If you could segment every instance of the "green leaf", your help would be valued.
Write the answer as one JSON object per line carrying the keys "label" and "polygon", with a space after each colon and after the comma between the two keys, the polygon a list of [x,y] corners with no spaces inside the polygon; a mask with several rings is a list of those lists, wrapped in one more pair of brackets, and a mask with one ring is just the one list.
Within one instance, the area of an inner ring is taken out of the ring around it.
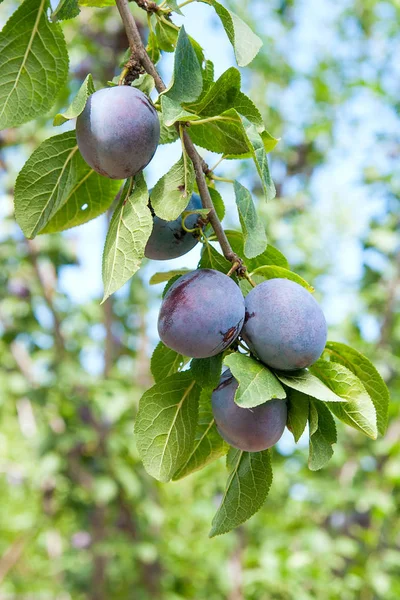
{"label": "green leaf", "polygon": [[184,15],[183,14],[178,5],[178,4],[177,0],[168,0],[167,4],[171,11],[175,12],[180,15]]}
{"label": "green leaf", "polygon": [[172,99],[168,96],[163,95],[165,96],[161,96],[161,106],[165,125],[169,127],[180,121],[186,122],[187,121],[198,120],[199,118],[197,115],[187,111],[183,108],[181,106],[177,101]]}
{"label": "green leaf", "polygon": [[[267,131],[265,130],[260,133],[260,136],[263,142],[264,148],[264,150],[268,153],[272,151],[280,140],[279,138],[275,138]],[[248,117],[249,121],[251,121],[252,120]]]}
{"label": "green leaf", "polygon": [[308,465],[311,470],[315,471],[324,467],[329,461],[333,454],[332,444],[336,443],[337,439],[335,422],[329,411],[323,403],[310,401],[309,404],[309,430],[310,434],[309,443],[309,456]]}
{"label": "green leaf", "polygon": [[145,73],[139,76],[138,79],[134,80],[131,84],[131,86],[139,89],[149,97],[155,86],[154,80],[149,74]]}
{"label": "green leaf", "polygon": [[133,191],[129,195],[129,179],[121,197],[120,202],[113,214],[109,227],[104,248],[102,270],[104,289],[103,302],[112,294],[119,289],[134,275],[139,268],[144,255],[145,248],[153,226],[153,219],[148,206],[148,190],[141,172],[135,178]]}
{"label": "green leaf", "polygon": [[158,112],[160,123],[160,145],[170,144],[176,141],[179,137],[177,130],[174,126],[167,126],[164,120],[163,112]]}
{"label": "green leaf", "polygon": [[78,150],[74,130],[46,139],[33,153],[20,172],[15,185],[15,213],[17,221],[26,237],[31,238],[38,234],[59,231],[84,223],[103,213],[111,204],[120,187],[121,182],[103,177],[91,169],[83,159]]}
{"label": "green leaf", "polygon": [[47,112],[55,102],[58,93],[66,80],[68,72],[68,54],[62,30],[57,23],[50,23],[47,18],[48,0],[26,0],[12,15],[0,33],[0,62],[2,66],[0,76],[0,130],[27,122]]}
{"label": "green leaf", "polygon": [[231,448],[228,455],[228,463],[230,471],[224,495],[219,508],[212,522],[212,528],[209,535],[213,537],[227,532],[246,521],[261,508],[268,494],[272,481],[272,470],[269,450],[255,453],[250,453]]}
{"label": "green leaf", "polygon": [[218,116],[209,118],[213,120],[198,124],[194,121],[189,133],[194,143],[210,151],[229,156],[230,155],[241,157],[244,155],[250,156],[251,152],[250,143],[239,114],[235,109],[229,109]]}
{"label": "green leaf", "polygon": [[335,402],[342,403],[346,400],[333,391],[318,378],[309,371],[304,369],[290,373],[276,372],[275,373],[278,378],[285,386],[303,393],[319,400],[326,402]]}
{"label": "green leaf", "polygon": [[92,75],[88,74],[77,94],[68,108],[64,113],[58,113],[55,117],[53,123],[54,127],[55,126],[61,125],[71,119],[78,117],[83,111],[85,107],[88,97],[95,92],[94,84],[93,82]]}
{"label": "green leaf", "polygon": [[262,137],[266,134],[270,138],[274,139],[264,129],[264,123],[261,115],[258,109],[249,97],[240,91],[235,99],[235,103],[234,107],[240,115],[244,117],[256,127]]}
{"label": "green leaf", "polygon": [[[286,258],[279,250],[269,244],[265,251],[258,256],[251,259],[246,260],[246,264],[250,272],[261,266],[270,265],[276,265],[288,269],[289,265]],[[233,251],[243,258],[244,255],[244,246],[243,235],[240,231],[228,230],[224,230],[232,247]]]}
{"label": "green leaf", "polygon": [[191,271],[190,269],[176,269],[178,270],[173,270],[165,272],[159,272],[152,275],[149,281],[149,285],[154,285],[168,281],[172,278],[176,276],[180,276],[187,273]]}
{"label": "green leaf", "polygon": [[212,246],[209,243],[204,245],[202,252],[201,257],[199,264],[199,268],[205,268],[214,269],[222,272],[226,274],[231,268],[231,263]]}
{"label": "green leaf", "polygon": [[172,24],[168,25],[164,22],[157,20],[155,28],[155,32],[157,37],[158,47],[162,50],[168,52],[174,52],[176,44],[177,44],[178,32]]}
{"label": "green leaf", "polygon": [[156,383],[160,382],[176,372],[179,372],[190,359],[178,353],[164,345],[162,342],[159,342],[154,351],[151,358],[150,369]]}
{"label": "green leaf", "polygon": [[309,409],[310,397],[294,389],[290,389],[288,395],[288,417],[287,426],[293,435],[296,443],[298,442],[305,429],[309,414]]}
{"label": "green leaf", "polygon": [[213,389],[218,386],[221,374],[223,353],[209,358],[199,359],[192,359],[191,364],[191,370],[193,377],[200,387]]}
{"label": "green leaf", "polygon": [[103,8],[113,6],[115,6],[115,0],[79,0],[79,5],[82,6],[97,8]]}
{"label": "green leaf", "polygon": [[384,435],[387,427],[389,400],[390,400],[388,388],[380,375],[372,363],[363,355],[356,350],[343,343],[328,341],[326,345],[326,351],[331,361],[337,362],[348,368],[351,371],[360,379],[374,404],[377,416],[377,425],[379,434]]}
{"label": "green leaf", "polygon": [[236,180],[234,184],[235,197],[244,238],[244,253],[246,257],[251,258],[259,255],[264,252],[267,246],[267,239],[264,227],[261,221],[258,217],[250,192]]}
{"label": "green leaf", "polygon": [[51,21],[62,20],[66,20],[74,18],[80,14],[80,10],[78,0],[60,0],[58,5],[51,15]]}
{"label": "green leaf", "polygon": [[195,442],[192,451],[184,465],[175,473],[172,479],[177,480],[182,478],[196,471],[201,469],[211,462],[228,453],[229,446],[220,436],[217,429],[212,411],[210,401],[211,389],[203,389],[200,396],[199,407],[199,414],[195,437]]}
{"label": "green leaf", "polygon": [[171,99],[178,103],[188,103],[196,101],[202,91],[203,83],[201,66],[195,51],[186,33],[184,25],[180,29],[175,54],[173,78],[170,87],[163,93]]}
{"label": "green leaf", "polygon": [[265,266],[257,267],[251,274],[252,278],[254,276],[256,282],[278,278],[282,278],[287,279],[293,281],[297,283],[306,289],[311,293],[314,293],[314,288],[309,284],[301,277],[297,274],[287,269],[273,265],[269,265]]}
{"label": "green leaf", "polygon": [[215,188],[209,187],[208,188],[209,192],[214,205],[215,210],[220,221],[224,220],[225,212],[225,207],[221,194]]}
{"label": "green leaf", "polygon": [[158,44],[158,39],[153,28],[151,28],[149,32],[148,42],[147,43],[146,50],[150,57],[150,58],[154,64],[156,64],[160,58],[161,55],[160,50]]}
{"label": "green leaf", "polygon": [[206,60],[204,64],[204,68],[202,70],[203,84],[203,88],[202,93],[199,98],[206,94],[212,85],[214,81],[214,63],[210,60]]}
{"label": "green leaf", "polygon": [[236,14],[228,10],[215,0],[205,0],[214,7],[220,19],[230,41],[234,49],[236,59],[239,66],[243,67],[250,63],[258,53],[262,46],[262,41]]}
{"label": "green leaf", "polygon": [[338,395],[347,401],[340,404],[333,404],[329,403],[329,408],[340,420],[363,433],[372,439],[376,439],[378,434],[376,411],[373,403],[361,380],[348,369],[339,363],[325,361],[320,359],[309,369],[311,371]]}
{"label": "green leaf", "polygon": [[284,389],[272,372],[264,365],[260,362],[252,358],[238,352],[234,352],[225,357],[224,364],[228,366],[239,385],[234,398],[237,405],[243,408],[252,408],[260,405],[272,399],[277,398],[282,399],[286,398],[286,393]]}
{"label": "green leaf", "polygon": [[135,432],[137,444],[144,466],[150,475],[163,482],[169,481],[176,472],[189,458],[193,448],[198,412],[198,402],[200,390],[193,379],[189,370],[181,373],[177,373],[161,381],[147,391],[141,398],[135,425]]}
{"label": "green leaf", "polygon": [[192,163],[188,158],[185,162],[183,155],[179,160],[155,185],[151,193],[151,204],[154,211],[159,218],[169,221],[175,220],[185,209],[193,192],[194,184],[194,171]]}
{"label": "green leaf", "polygon": [[235,104],[237,96],[240,92],[241,78],[240,73],[236,68],[231,67],[221,75],[217,81],[213,84],[205,95],[195,104],[190,104],[190,109],[202,117],[206,117],[220,115],[227,110],[231,108],[236,108]]}
{"label": "green leaf", "polygon": [[[265,148],[265,140],[259,133],[256,127],[251,123],[250,123],[245,127],[251,150],[251,154],[257,169],[263,188],[265,197],[267,201],[272,200],[276,194],[276,190],[270,174],[266,149]],[[266,134],[270,137],[270,134]]]}

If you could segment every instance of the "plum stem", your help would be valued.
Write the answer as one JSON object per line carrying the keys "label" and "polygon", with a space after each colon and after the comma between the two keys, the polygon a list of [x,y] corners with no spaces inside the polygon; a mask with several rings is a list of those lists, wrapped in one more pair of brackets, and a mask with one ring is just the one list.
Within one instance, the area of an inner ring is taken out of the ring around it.
{"label": "plum stem", "polygon": [[227,178],[217,176],[211,173],[210,178],[213,180],[227,183],[234,184],[234,180]]}
{"label": "plum stem", "polygon": [[[217,215],[207,184],[204,174],[205,162],[198,153],[187,131],[183,129],[182,137],[187,153],[193,164],[197,185],[203,208],[210,209],[209,216],[209,220],[213,228],[225,258],[231,262],[243,264],[242,259],[233,251],[220,221]],[[128,0],[116,0],[117,7],[119,11],[127,36],[132,53],[136,56],[147,73],[153,77],[158,93],[162,93],[167,89],[155,66],[147,53],[142,41],[139,31],[134,18],[130,10]],[[177,128],[179,133],[179,125]]]}
{"label": "plum stem", "polygon": [[253,288],[256,287],[256,283],[254,282],[250,276],[247,271],[243,271],[242,276],[250,283]]}
{"label": "plum stem", "polygon": [[239,262],[234,262],[230,270],[228,271],[227,276],[229,276],[230,277],[233,273],[237,271],[241,265],[241,263]]}

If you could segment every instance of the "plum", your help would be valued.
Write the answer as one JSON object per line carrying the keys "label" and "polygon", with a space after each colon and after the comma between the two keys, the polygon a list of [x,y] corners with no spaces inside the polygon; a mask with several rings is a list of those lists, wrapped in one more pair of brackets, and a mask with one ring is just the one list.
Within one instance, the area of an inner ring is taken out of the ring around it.
{"label": "plum", "polygon": [[266,365],[279,370],[295,370],[307,367],[314,363],[322,354],[327,340],[327,326],[323,312],[313,296],[302,286],[290,280],[278,278],[262,282],[249,292],[245,300],[246,310],[245,323],[241,334],[252,352]]}
{"label": "plum", "polygon": [[[196,235],[187,232],[182,226],[182,218],[180,215],[175,221],[165,221],[154,215],[153,224],[153,229],[145,249],[145,256],[154,260],[168,260],[182,256],[191,250],[198,242]],[[185,210],[194,210],[202,208],[201,198],[197,194],[193,194],[190,201]],[[199,221],[199,214],[188,215],[185,221],[185,226],[189,229],[194,229]]]}
{"label": "plum", "polygon": [[212,408],[217,428],[221,436],[228,444],[243,451],[256,452],[270,448],[281,438],[287,421],[287,406],[285,400],[270,400],[263,404],[251,409],[239,407],[234,401],[235,393],[238,387],[238,383],[229,369],[222,374],[219,385],[212,393]]}
{"label": "plum", "polygon": [[138,89],[128,86],[117,86],[100,90],[89,97],[84,110],[77,118],[76,129],[78,147],[85,161],[98,173],[113,179],[123,179],[133,176],[147,166],[156,151],[160,135],[160,125],[157,111],[147,96]]}
{"label": "plum", "polygon": [[163,299],[158,321],[158,330],[161,339],[166,346],[186,356],[196,358],[204,358],[216,355],[224,350],[236,339],[243,325],[245,312],[244,299],[238,286],[226,274],[210,269],[200,269],[181,276],[170,288]]}

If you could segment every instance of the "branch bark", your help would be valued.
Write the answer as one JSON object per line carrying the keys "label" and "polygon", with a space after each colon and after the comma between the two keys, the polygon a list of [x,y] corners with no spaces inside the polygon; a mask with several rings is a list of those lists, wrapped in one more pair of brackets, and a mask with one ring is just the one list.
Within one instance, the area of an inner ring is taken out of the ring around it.
{"label": "branch bark", "polygon": [[[221,223],[216,213],[212,199],[210,195],[204,175],[204,161],[198,153],[187,131],[183,131],[183,138],[185,149],[194,166],[196,180],[202,202],[202,206],[210,211],[208,216],[224,255],[226,259],[233,263],[237,262],[239,266],[243,265],[242,259],[234,253],[227,238]],[[148,74],[153,77],[157,91],[161,93],[167,89],[156,68],[148,55],[144,46],[137,26],[134,18],[130,10],[128,0],[116,0],[117,7],[119,11],[128,39],[131,51],[141,63]]]}

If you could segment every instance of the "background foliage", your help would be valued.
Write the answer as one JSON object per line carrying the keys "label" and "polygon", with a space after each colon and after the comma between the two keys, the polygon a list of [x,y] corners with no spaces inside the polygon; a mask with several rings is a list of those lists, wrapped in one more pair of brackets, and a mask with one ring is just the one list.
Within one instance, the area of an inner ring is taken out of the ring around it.
{"label": "background foliage", "polygon": [[[209,541],[207,533],[226,481],[223,459],[187,479],[163,486],[149,479],[139,461],[132,433],[139,396],[151,383],[148,360],[155,340],[151,322],[159,290],[145,285],[138,275],[114,298],[99,306],[100,293],[75,289],[85,264],[95,271],[96,240],[81,243],[100,231],[85,224],[76,234],[44,236],[32,242],[25,241],[11,213],[16,172],[40,141],[54,134],[51,125],[54,114],[63,111],[90,71],[97,82],[111,80],[127,46],[116,8],[97,10],[82,7],[79,19],[62,24],[71,55],[72,76],[48,118],[1,132],[1,248],[0,480],[2,503],[0,518],[0,598],[44,598],[124,598],[298,599],[325,598],[397,599],[400,593],[399,484],[399,291],[400,271],[398,177],[396,172],[399,137],[395,84],[399,66],[391,58],[399,44],[397,2],[345,0],[336,3],[318,2],[249,0],[228,5],[248,22],[264,41],[264,48],[243,75],[246,90],[258,104],[273,136],[283,138],[272,155],[271,166],[279,197],[259,206],[270,241],[286,254],[297,271],[317,288],[330,324],[330,338],[352,344],[374,361],[392,390],[390,427],[387,436],[374,442],[339,424],[335,457],[325,469],[316,473],[307,470],[308,451],[305,441],[295,448],[288,434],[274,451],[274,483],[264,509],[236,532]],[[261,196],[256,172],[246,163],[231,163],[230,170]],[[209,9],[201,4],[186,8],[188,33],[196,31],[196,17]],[[3,2],[0,15],[3,23],[16,7]],[[221,36],[221,26],[209,16],[210,35]],[[164,172],[165,153],[160,152],[157,166]]]}

